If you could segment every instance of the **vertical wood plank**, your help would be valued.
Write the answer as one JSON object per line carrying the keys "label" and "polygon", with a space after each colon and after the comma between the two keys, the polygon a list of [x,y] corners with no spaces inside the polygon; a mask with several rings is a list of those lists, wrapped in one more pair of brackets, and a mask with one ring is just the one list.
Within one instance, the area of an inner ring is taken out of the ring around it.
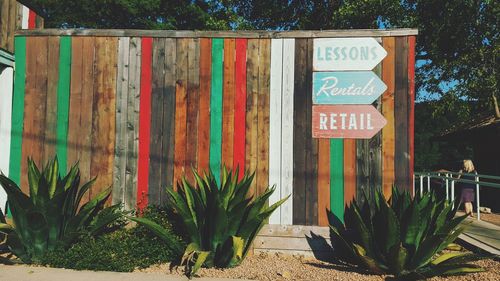
{"label": "vertical wood plank", "polygon": [[48,79],[47,92],[46,125],[45,136],[44,159],[52,159],[56,154],[57,132],[57,104],[58,96],[57,89],[59,74],[59,56],[60,58],[59,49],[59,37],[49,37],[48,42],[48,62],[50,63],[50,67],[48,67]]}
{"label": "vertical wood plank", "polygon": [[[282,106],[282,91],[283,59],[283,39],[271,39],[271,46],[270,81],[270,91],[269,136],[269,184],[275,186],[276,188],[274,192],[269,198],[269,206],[277,202],[281,199],[281,150]],[[269,218],[269,224],[280,224],[281,214],[281,208],[277,208]]]}
{"label": "vertical wood plank", "polygon": [[27,52],[26,48],[27,40],[25,36],[20,36],[15,39],[16,56],[17,54],[16,65],[14,91],[12,101],[12,112],[11,135],[9,170],[9,176],[16,184],[20,185],[22,154],[23,130],[26,81]]}
{"label": "vertical wood plank", "polygon": [[165,74],[163,114],[164,134],[163,132],[162,143],[163,150],[162,154],[165,162],[164,175],[161,180],[160,199],[160,204],[165,204],[167,197],[165,187],[174,185],[174,164],[175,142],[175,125],[176,77],[176,56],[177,52],[176,47],[177,46],[176,39],[172,38],[165,38],[165,56],[164,69]]}
{"label": "vertical wood plank", "polygon": [[319,139],[318,144],[318,226],[328,226],[328,218],[327,213],[330,209],[330,139]]}
{"label": "vertical wood plank", "polygon": [[356,139],[344,139],[344,205],[349,205],[356,196],[356,181],[357,183],[356,176]]}
{"label": "vertical wood plank", "polygon": [[387,86],[387,90],[382,96],[382,113],[387,122],[386,126],[382,130],[382,169],[383,173],[382,178],[382,186],[384,195],[387,200],[392,196],[392,189],[395,179],[394,156],[395,150],[394,105],[395,77],[395,37],[383,37],[383,47],[388,52],[382,63],[382,80]]}
{"label": "vertical wood plank", "polygon": [[[381,190],[382,186],[382,135],[380,130],[378,133],[369,140],[368,139],[369,155],[370,178],[369,181],[370,183],[368,192],[369,194],[369,198],[374,198],[375,192]],[[380,113],[382,110],[382,104],[380,96],[373,104],[377,109]],[[376,75],[380,77],[382,76],[382,65],[378,64],[373,70]],[[361,196],[358,196],[358,200],[361,200]]]}
{"label": "vertical wood plank", "polygon": [[209,167],[210,135],[210,99],[211,77],[211,69],[212,61],[211,56],[212,48],[211,39],[207,38],[200,38],[200,88],[199,115],[198,138],[198,161],[197,166],[200,173],[208,171]]}
{"label": "vertical wood plank", "polygon": [[8,36],[7,46],[7,50],[13,53],[15,52],[14,47],[14,41],[16,28],[17,14],[17,1],[15,0],[3,0],[6,1],[10,1],[9,9],[8,14],[9,15],[8,22],[9,20],[8,27],[8,33],[7,38]]}
{"label": "vertical wood plank", "polygon": [[395,85],[395,157],[395,184],[398,189],[411,191],[409,184],[409,150],[408,127],[408,76],[408,70],[407,66],[408,62],[408,43],[406,37],[397,37],[396,40],[395,74],[396,78]]}
{"label": "vertical wood plank", "polygon": [[214,38],[212,41],[212,60],[211,83],[210,115],[210,157],[209,161],[210,169],[220,184],[221,159],[222,139],[222,114],[223,80],[223,64],[224,40],[219,38]]}
{"label": "vertical wood plank", "polygon": [[196,140],[198,139],[198,118],[200,97],[199,92],[200,81],[199,70],[199,38],[189,39],[188,46],[188,67],[187,94],[187,128],[186,161],[186,177],[190,182],[194,182],[194,176],[192,173],[191,169],[196,168],[197,160],[197,144]]}
{"label": "vertical wood plank", "polygon": [[[67,148],[68,128],[69,114],[70,92],[71,68],[71,37],[67,36],[61,36],[60,41],[59,76],[57,87],[57,136],[56,153],[57,153],[60,165],[60,172],[62,175],[66,174],[67,162]],[[46,67],[51,67],[48,63]]]}
{"label": "vertical wood plank", "polygon": [[281,170],[282,174],[281,183],[281,199],[290,196],[281,206],[281,224],[288,225],[293,224],[293,192],[294,146],[293,140],[294,140],[294,85],[295,51],[295,39],[284,39],[283,44],[283,72],[282,95],[282,149],[281,153],[282,157],[281,164],[282,166]]}
{"label": "vertical wood plank", "polygon": [[28,29],[35,29],[36,27],[36,14],[33,10],[29,9],[28,24]]}
{"label": "vertical wood plank", "polygon": [[148,202],[148,195],[149,177],[148,179],[150,153],[149,149],[150,145],[151,113],[151,95],[152,87],[151,83],[152,79],[152,38],[148,37],[143,37],[141,40],[141,69],[140,88],[139,133],[138,164],[137,200],[136,198],[137,207],[141,210],[147,206]]}
{"label": "vertical wood plank", "polygon": [[[246,136],[245,151],[246,153],[245,166],[251,173],[256,172],[257,166],[258,150],[258,133],[257,129],[258,119],[258,112],[259,74],[259,39],[249,39],[247,47],[247,92],[246,115]],[[257,179],[256,181],[255,177],[248,194],[249,197],[256,194]]]}
{"label": "vertical wood plank", "polygon": [[129,67],[129,53],[130,37],[120,37],[118,43],[117,81],[116,88],[116,120],[115,153],[112,200],[113,204],[125,203],[125,183],[126,173],[127,155],[128,151],[127,146],[127,131],[128,95]]}
{"label": "vertical wood plank", "polygon": [[[14,69],[11,67],[0,69],[0,82],[2,83],[2,87],[0,87],[0,156],[0,172],[10,178],[9,171],[10,149],[11,135],[12,109],[12,96],[14,73]],[[0,209],[6,215],[6,209],[7,195],[3,188],[0,191]]]}
{"label": "vertical wood plank", "polygon": [[[44,142],[46,97],[47,83],[47,49],[48,39],[45,37],[28,37],[27,42],[26,81],[25,103],[24,116],[23,135],[21,175],[27,175],[27,164],[26,160],[29,156],[39,166],[43,165],[43,150]],[[28,192],[28,180],[26,176],[20,178],[22,191]]]}
{"label": "vertical wood plank", "polygon": [[9,31],[8,33],[9,23],[9,8],[11,1],[9,0],[2,0],[0,3],[0,48],[8,50],[8,39]]}
{"label": "vertical wood plank", "polygon": [[270,39],[261,39],[259,42],[259,84],[258,107],[258,149],[257,172],[257,193],[262,194],[269,185],[269,112],[270,102],[269,98],[270,88],[270,62],[271,52],[270,47],[271,43]]}
{"label": "vertical wood plank", "polygon": [[234,136],[233,140],[234,144],[233,159],[233,169],[239,169],[239,176],[240,180],[243,176],[245,171],[245,149],[246,129],[245,131],[246,120],[245,116],[246,110],[246,79],[247,39],[236,39],[235,70],[235,99],[234,103],[235,108],[234,117]]}
{"label": "vertical wood plank", "polygon": [[153,38],[152,55],[152,80],[151,103],[151,108],[150,149],[150,161],[148,193],[148,201],[150,205],[160,205],[160,190],[165,187],[161,187],[161,180],[164,175],[164,166],[166,162],[163,156],[163,149],[162,145],[163,133],[163,118],[158,117],[163,116],[164,96],[163,88],[165,81],[164,69],[165,59],[165,40],[162,38]]}
{"label": "vertical wood plank", "polygon": [[357,193],[361,198],[364,193],[368,195],[370,194],[371,185],[370,180],[371,167],[370,166],[370,151],[369,140],[363,139],[358,139],[360,140],[355,140],[356,144],[356,185]]}
{"label": "vertical wood plank", "polygon": [[[318,225],[318,193],[317,176],[318,172],[317,169],[318,147],[318,139],[312,138],[312,98],[309,96],[307,107],[307,135],[308,147],[311,148],[307,150],[306,159],[308,167],[307,172],[308,177],[307,186],[306,201],[308,225]],[[308,39],[307,69],[308,74],[306,87],[312,90],[312,76],[313,44],[313,39]]]}
{"label": "vertical wood plank", "polygon": [[307,167],[306,162],[307,138],[310,137],[311,131],[307,131],[307,101],[311,99],[309,95],[303,94],[310,92],[311,88],[307,88],[307,77],[311,75],[307,70],[307,39],[296,39],[295,50],[295,73],[294,96],[294,118],[293,141],[294,145],[293,158],[294,165],[293,192],[293,224],[302,225],[306,225],[306,207]]}
{"label": "vertical wood plank", "polygon": [[96,39],[96,68],[95,77],[96,81],[93,104],[93,110],[94,112],[92,124],[93,131],[92,142],[91,176],[98,176],[91,190],[90,196],[93,197],[104,190],[111,186],[113,182],[113,167],[115,139],[116,80],[116,74],[118,38],[100,37]]}
{"label": "vertical wood plank", "polygon": [[235,78],[235,38],[226,38],[224,41],[224,55],[223,62],[224,66],[223,91],[223,112],[222,123],[223,121],[222,130],[222,163],[225,168],[232,168],[233,160],[233,154],[234,122]]}
{"label": "vertical wood plank", "polygon": [[185,174],[187,137],[187,91],[188,69],[188,51],[189,39],[182,38],[177,40],[176,69],[176,75],[177,79],[176,83],[175,118],[175,145],[174,168],[174,188],[176,183],[180,181],[182,176]]}
{"label": "vertical wood plank", "polygon": [[414,106],[415,102],[415,46],[416,36],[408,36],[408,83],[409,99],[408,104],[409,116],[408,131],[409,153],[409,186],[410,190],[412,190],[414,174],[414,129],[415,125],[414,120],[415,110]]}
{"label": "vertical wood plank", "polygon": [[[87,129],[82,127],[82,111],[89,107],[92,112],[92,98],[90,99],[91,103],[84,106],[83,100],[84,96],[83,89],[85,78],[83,61],[85,57],[84,50],[84,37],[76,37],[72,39],[71,46],[72,51],[71,54],[70,87],[69,112],[69,120],[73,120],[68,123],[68,132],[67,141],[68,145],[67,152],[67,164],[72,165],[80,161],[83,151],[91,149],[84,147],[84,136],[81,130]],[[80,163],[80,170],[82,165],[88,164],[88,168],[90,167],[90,162],[88,163]],[[94,92],[91,91],[84,94],[92,96]],[[94,57],[90,62],[93,67],[94,61]],[[82,177],[85,176],[82,170]],[[92,73],[90,73],[92,79],[93,78]],[[86,172],[90,172],[87,168]],[[87,174],[87,178],[91,175]],[[86,198],[88,201],[88,196]]]}
{"label": "vertical wood plank", "polygon": [[128,60],[129,64],[128,86],[127,109],[127,123],[126,137],[127,147],[125,175],[124,208],[128,210],[134,209],[137,204],[136,196],[137,194],[138,172],[138,158],[139,136],[140,89],[141,75],[141,38],[136,37],[129,40],[129,56]]}
{"label": "vertical wood plank", "polygon": [[333,214],[337,217],[342,221],[344,221],[344,159],[343,161],[344,153],[344,141],[341,139],[330,139],[330,204],[331,204],[330,208]]}

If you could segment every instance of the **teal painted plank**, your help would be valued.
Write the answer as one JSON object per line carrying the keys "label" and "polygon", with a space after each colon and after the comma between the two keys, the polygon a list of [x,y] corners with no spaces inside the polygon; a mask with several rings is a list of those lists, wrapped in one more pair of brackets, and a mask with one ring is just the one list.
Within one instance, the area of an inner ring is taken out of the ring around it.
{"label": "teal painted plank", "polygon": [[212,39],[212,66],[211,87],[210,110],[210,143],[209,162],[210,168],[219,183],[220,183],[221,161],[222,125],[222,109],[223,87],[223,51],[224,42],[222,38]]}
{"label": "teal painted plank", "polygon": [[9,176],[16,184],[20,184],[22,153],[22,137],[23,125],[24,107],[25,89],[26,67],[26,37],[22,36],[15,37],[15,46],[16,54],[14,86],[13,104],[12,117],[11,138],[9,172]]}
{"label": "teal painted plank", "polygon": [[344,221],[344,163],[343,159],[344,151],[344,139],[330,139],[330,178],[331,176],[330,183],[330,208],[334,214],[342,221]]}
{"label": "teal painted plank", "polygon": [[71,37],[64,36],[60,38],[59,76],[57,88],[57,119],[56,134],[57,138],[56,151],[60,166],[60,174],[65,176],[67,167],[67,146],[68,126],[69,110],[70,88],[71,62]]}

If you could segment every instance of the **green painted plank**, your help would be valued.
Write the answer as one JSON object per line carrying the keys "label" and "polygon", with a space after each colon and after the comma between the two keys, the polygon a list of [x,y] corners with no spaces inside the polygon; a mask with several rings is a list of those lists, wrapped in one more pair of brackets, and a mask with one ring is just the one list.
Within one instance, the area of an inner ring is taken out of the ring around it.
{"label": "green painted plank", "polygon": [[22,153],[22,136],[23,126],[24,106],[25,90],[26,68],[26,37],[22,36],[15,37],[16,60],[15,69],[13,102],[11,136],[9,171],[9,176],[16,184],[20,184]]}
{"label": "green painted plank", "polygon": [[221,161],[222,129],[222,110],[223,88],[223,53],[224,41],[220,38],[212,40],[212,65],[210,111],[210,143],[209,162],[210,168],[219,183],[220,183]]}
{"label": "green painted plank", "polygon": [[65,176],[67,167],[67,148],[68,126],[69,111],[70,89],[71,61],[71,37],[67,36],[60,37],[60,41],[59,77],[57,88],[57,115],[56,138],[57,136],[56,152],[60,165],[60,174]]}
{"label": "green painted plank", "polygon": [[343,139],[331,139],[330,142],[330,184],[330,208],[334,214],[342,221],[344,220],[344,161],[343,157],[344,153],[344,143]]}

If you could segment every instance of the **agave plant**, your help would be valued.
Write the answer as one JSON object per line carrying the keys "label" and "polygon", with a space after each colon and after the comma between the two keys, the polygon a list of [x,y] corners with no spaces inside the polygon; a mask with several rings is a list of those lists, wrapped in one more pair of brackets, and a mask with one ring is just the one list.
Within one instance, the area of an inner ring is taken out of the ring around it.
{"label": "agave plant", "polygon": [[193,169],[196,185],[190,184],[185,177],[178,183],[177,192],[172,187],[166,188],[169,195],[169,206],[172,212],[179,216],[181,224],[186,232],[189,243],[185,250],[172,243],[172,237],[165,229],[151,221],[143,218],[130,218],[147,227],[173,247],[177,247],[176,251],[182,256],[180,264],[185,266],[186,276],[191,277],[202,266],[224,268],[238,266],[246,256],[255,237],[273,211],[281,205],[288,197],[268,207],[267,200],[274,191],[274,187],[266,189],[263,194],[254,198],[248,197],[248,192],[255,175],[246,174],[238,181],[238,171],[232,172],[224,169],[222,175],[220,187],[211,171],[202,177]]}
{"label": "agave plant", "polygon": [[7,193],[10,212],[14,224],[10,225],[4,222],[0,223],[0,232],[7,234],[6,242],[11,252],[26,263],[31,263],[40,259],[47,251],[52,250],[58,245],[67,247],[74,243],[83,231],[93,236],[105,230],[122,215],[118,204],[104,209],[105,202],[110,195],[111,189],[109,188],[99,193],[91,200],[79,207],[84,195],[94,183],[95,179],[80,186],[80,173],[77,165],[73,166],[67,175],[63,179],[59,175],[59,164],[56,156],[41,172],[32,160],[28,158],[28,170],[29,196],[25,195],[15,183],[4,175],[0,175],[0,184]]}
{"label": "agave plant", "polygon": [[449,275],[485,271],[481,267],[466,263],[480,258],[472,254],[460,252],[443,252],[463,231],[462,223],[467,216],[456,217],[456,211],[447,200],[438,201],[434,193],[427,193],[421,196],[417,194],[413,199],[408,192],[401,192],[394,188],[390,201],[386,201],[383,195],[380,191],[376,193],[373,204],[365,199],[360,208],[355,199],[350,206],[346,207],[344,217],[345,225],[332,215],[331,219],[332,241],[339,251],[341,258],[348,262],[357,264],[376,274],[392,274],[398,278],[411,279],[427,278],[438,275]]}

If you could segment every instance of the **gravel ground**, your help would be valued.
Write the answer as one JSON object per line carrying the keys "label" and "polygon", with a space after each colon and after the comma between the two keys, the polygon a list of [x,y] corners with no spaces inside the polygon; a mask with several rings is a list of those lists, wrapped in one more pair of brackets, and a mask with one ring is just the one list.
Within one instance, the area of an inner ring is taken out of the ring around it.
{"label": "gravel ground", "polygon": [[[240,267],[228,269],[202,269],[197,273],[202,277],[239,278],[257,280],[319,280],[343,280],[347,281],[354,280],[368,281],[383,280],[388,276],[382,276],[366,274],[358,269],[344,265],[327,263],[310,258],[297,257],[275,254],[261,254],[246,258]],[[448,280],[467,280],[496,281],[500,280],[500,261],[490,260],[477,261],[476,264],[480,265],[486,268],[487,272],[445,278],[437,277],[429,279],[433,281]],[[169,264],[165,264],[142,270],[148,272],[169,272]],[[172,273],[178,274],[182,274],[182,270],[178,269]]]}

